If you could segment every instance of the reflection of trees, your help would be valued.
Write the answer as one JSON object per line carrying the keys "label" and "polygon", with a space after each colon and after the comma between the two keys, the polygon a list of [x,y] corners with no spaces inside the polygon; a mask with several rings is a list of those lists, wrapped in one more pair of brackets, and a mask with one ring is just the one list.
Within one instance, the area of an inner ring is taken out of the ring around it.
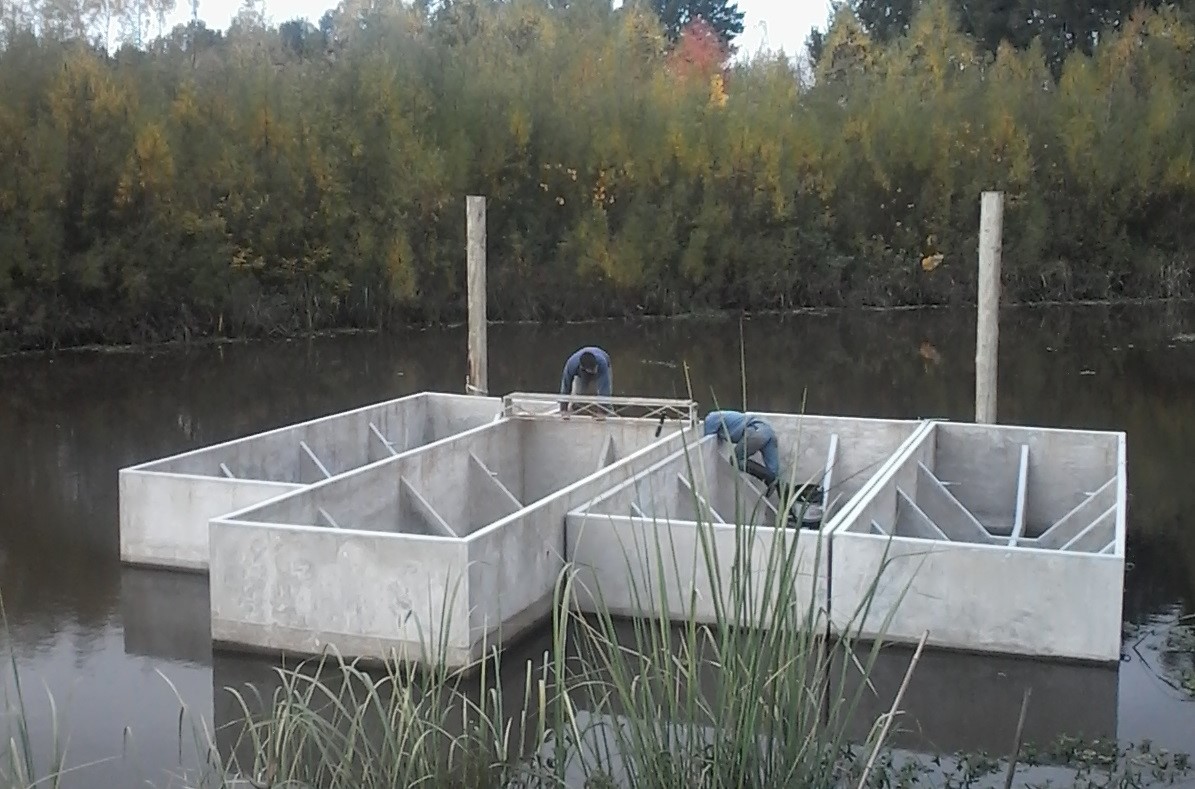
{"label": "reflection of trees", "polygon": [[[365,335],[306,342],[263,343],[137,354],[85,354],[6,360],[0,370],[0,589],[21,641],[33,641],[72,622],[85,629],[102,627],[119,603],[117,472],[118,468],[269,428],[421,390],[462,391],[466,363],[463,328],[377,336]],[[1179,362],[1192,352],[1188,346],[1167,347],[1176,319],[1157,309],[1015,309],[1002,316],[1000,418],[1009,422],[1127,430],[1129,438],[1130,558],[1125,617],[1136,620],[1168,602],[1194,596],[1195,536],[1183,527],[1185,513],[1195,511],[1195,489],[1183,476],[1185,452],[1195,437],[1195,415],[1187,403],[1192,377]],[[970,420],[973,410],[974,313],[967,310],[761,318],[745,321],[748,405],[755,410],[797,411],[806,390],[808,412],[893,417],[937,416]],[[737,319],[554,326],[503,325],[490,330],[490,388],[495,394],[514,390],[555,391],[565,357],[582,344],[596,341],[613,354],[616,393],[686,397],[685,363],[701,408],[741,406]]]}

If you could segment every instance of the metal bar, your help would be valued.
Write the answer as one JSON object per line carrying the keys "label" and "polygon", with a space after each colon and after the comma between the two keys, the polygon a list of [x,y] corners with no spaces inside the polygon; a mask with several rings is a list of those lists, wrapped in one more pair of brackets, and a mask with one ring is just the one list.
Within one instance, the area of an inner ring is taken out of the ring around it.
{"label": "metal bar", "polygon": [[890,536],[875,520],[871,520],[870,525],[872,533],[881,536]]}
{"label": "metal bar", "polygon": [[1023,535],[1025,523],[1025,507],[1027,492],[1027,480],[1029,456],[1029,445],[1022,445],[1021,450],[1016,503],[1016,507],[1012,532],[1008,542],[1008,547],[1016,547],[1017,542]]}
{"label": "metal bar", "polygon": [[830,444],[824,473],[823,484],[823,491],[828,492],[832,489],[833,471],[836,464],[839,438],[837,433],[832,433],[830,439]]}
{"label": "metal bar", "polygon": [[315,464],[319,470],[323,473],[326,478],[330,478],[333,476],[322,463],[306,443],[304,440],[300,440],[299,444],[301,448]]}
{"label": "metal bar", "polygon": [[339,525],[325,509],[320,506],[317,511],[332,527],[336,529],[340,529]]}
{"label": "metal bar", "polygon": [[543,393],[514,392],[503,396],[504,401],[508,402],[518,400],[534,402],[538,401],[553,402],[588,402],[598,398],[607,403],[618,405],[666,406],[682,408],[689,408],[696,401],[676,398],[662,398],[592,395],[567,395]]}
{"label": "metal bar", "polygon": [[221,462],[219,465],[219,467],[222,472],[226,477],[234,479],[236,478],[225,463]]}
{"label": "metal bar", "polygon": [[636,502],[631,502],[630,507],[634,515],[644,519],[649,519],[648,517]]}
{"label": "metal bar", "polygon": [[371,421],[369,427],[374,436],[382,443],[392,456],[396,456],[398,453],[394,448],[392,442],[386,439],[385,437]]}

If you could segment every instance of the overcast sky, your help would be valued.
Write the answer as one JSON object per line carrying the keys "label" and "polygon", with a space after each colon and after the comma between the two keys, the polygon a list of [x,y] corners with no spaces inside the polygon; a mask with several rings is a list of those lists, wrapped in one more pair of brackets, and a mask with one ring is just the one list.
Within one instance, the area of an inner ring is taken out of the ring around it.
{"label": "overcast sky", "polygon": [[[817,25],[824,30],[829,10],[829,0],[738,0],[740,9],[745,12],[743,33],[736,42],[744,54],[754,53],[762,48],[777,50],[783,48],[787,55],[802,54],[805,40],[811,28]],[[315,24],[326,10],[336,4],[337,0],[266,0],[266,14],[277,23],[298,17],[305,17]],[[199,0],[199,16],[210,28],[225,29],[239,7],[241,0]],[[188,21],[191,13],[189,0],[179,0],[175,10],[167,19],[166,31],[176,24]]]}

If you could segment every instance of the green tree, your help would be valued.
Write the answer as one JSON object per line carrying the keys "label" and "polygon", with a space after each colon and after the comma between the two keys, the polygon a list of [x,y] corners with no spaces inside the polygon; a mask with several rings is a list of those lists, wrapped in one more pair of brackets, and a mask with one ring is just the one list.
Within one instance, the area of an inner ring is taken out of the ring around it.
{"label": "green tree", "polygon": [[[1005,41],[1019,49],[1025,49],[1034,38],[1041,38],[1048,64],[1057,76],[1067,55],[1074,50],[1091,55],[1101,35],[1116,30],[1138,6],[1154,9],[1170,4],[1173,0],[950,0],[963,31],[976,38],[987,52],[994,54],[1001,43]],[[918,9],[929,0],[846,0],[872,37],[885,43],[906,34]],[[1178,0],[1178,6],[1192,7],[1188,0]]]}

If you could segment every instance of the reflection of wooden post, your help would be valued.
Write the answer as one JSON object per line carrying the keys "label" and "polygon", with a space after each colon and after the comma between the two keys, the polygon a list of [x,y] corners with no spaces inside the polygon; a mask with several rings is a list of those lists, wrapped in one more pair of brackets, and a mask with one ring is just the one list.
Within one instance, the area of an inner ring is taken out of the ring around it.
{"label": "reflection of wooden post", "polygon": [[484,196],[466,196],[467,237],[467,288],[468,310],[468,376],[466,382],[466,393],[488,395],[486,278],[486,209]]}
{"label": "reflection of wooden post", "polygon": [[976,423],[995,423],[997,414],[998,342],[998,315],[1001,285],[1002,225],[1003,204],[1001,192],[984,192],[982,196],[980,224],[978,262],[976,371]]}

